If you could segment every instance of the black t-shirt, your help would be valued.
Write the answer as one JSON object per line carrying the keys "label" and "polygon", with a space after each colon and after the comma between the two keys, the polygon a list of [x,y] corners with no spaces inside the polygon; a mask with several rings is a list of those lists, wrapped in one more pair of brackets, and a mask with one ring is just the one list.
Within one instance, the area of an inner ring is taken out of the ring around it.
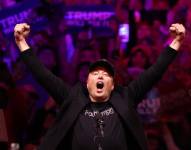
{"label": "black t-shirt", "polygon": [[[115,111],[112,106],[109,102],[106,102],[102,103],[91,103],[85,107],[85,109],[81,112],[75,125],[73,130],[72,145],[72,150],[96,150],[100,149],[98,147],[102,148],[102,150],[127,150],[127,144],[125,132],[124,128],[117,113]],[[103,126],[103,132],[101,132],[101,129],[100,122],[97,121],[101,121],[101,125]]]}

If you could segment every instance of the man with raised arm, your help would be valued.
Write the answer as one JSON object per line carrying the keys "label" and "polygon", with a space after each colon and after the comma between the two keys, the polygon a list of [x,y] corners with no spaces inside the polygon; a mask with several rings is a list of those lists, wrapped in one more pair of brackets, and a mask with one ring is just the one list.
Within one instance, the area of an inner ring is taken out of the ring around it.
{"label": "man with raised arm", "polygon": [[27,66],[29,67],[37,81],[45,88],[59,105],[60,107],[60,112],[57,119],[54,124],[49,130],[43,139],[39,147],[39,150],[148,150],[143,128],[139,120],[136,110],[137,104],[140,103],[144,95],[159,81],[166,70],[177,54],[177,53],[185,36],[185,27],[181,24],[172,24],[169,30],[173,37],[172,41],[161,54],[155,63],[147,70],[140,75],[139,78],[131,82],[127,87],[117,86],[114,81],[115,73],[113,66],[106,60],[102,59],[95,62],[89,67],[89,73],[87,78],[87,82],[85,86],[79,83],[70,88],[60,79],[54,75],[42,65],[33,53],[31,48],[27,43],[26,38],[30,31],[30,26],[25,23],[15,25],[14,34],[16,43],[21,52],[21,57]]}

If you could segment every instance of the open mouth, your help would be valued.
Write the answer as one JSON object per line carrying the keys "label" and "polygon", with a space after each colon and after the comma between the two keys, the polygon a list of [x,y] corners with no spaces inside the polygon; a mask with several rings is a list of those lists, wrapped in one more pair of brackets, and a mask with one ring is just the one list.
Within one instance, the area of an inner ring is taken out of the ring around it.
{"label": "open mouth", "polygon": [[102,89],[104,87],[104,83],[102,81],[98,81],[100,82],[97,82],[96,86],[98,89]]}

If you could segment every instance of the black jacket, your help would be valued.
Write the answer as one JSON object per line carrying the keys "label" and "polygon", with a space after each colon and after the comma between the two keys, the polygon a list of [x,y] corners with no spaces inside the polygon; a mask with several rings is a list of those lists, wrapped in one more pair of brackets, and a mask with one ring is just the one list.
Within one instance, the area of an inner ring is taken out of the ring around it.
{"label": "black jacket", "polygon": [[[86,87],[84,87],[79,83],[74,86],[75,87],[70,88],[60,79],[54,75],[42,65],[34,55],[31,49],[29,49],[21,53],[21,57],[27,65],[31,70],[33,74],[38,81],[50,94],[54,99],[61,107],[61,111],[55,123],[49,130],[43,140],[39,148],[41,150],[58,150],[61,143],[63,144],[62,149],[69,149],[65,146],[69,143],[68,138],[72,130],[72,128],[80,113],[86,105],[90,102],[88,94]],[[112,93],[109,100],[120,117],[126,129],[128,130],[135,142],[137,147],[141,150],[146,150],[147,148],[146,138],[145,137],[143,128],[140,122],[136,111],[136,107],[143,97],[162,76],[165,71],[176,55],[178,53],[170,47],[167,47],[157,60],[158,61],[147,70],[140,75],[138,79],[131,82],[127,87],[123,87],[117,86]]]}

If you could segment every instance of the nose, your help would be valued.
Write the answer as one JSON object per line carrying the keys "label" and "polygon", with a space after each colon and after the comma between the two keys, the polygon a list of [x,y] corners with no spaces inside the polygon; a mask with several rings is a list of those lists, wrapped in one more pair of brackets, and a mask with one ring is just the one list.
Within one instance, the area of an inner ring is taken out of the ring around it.
{"label": "nose", "polygon": [[98,79],[103,79],[103,77],[102,73],[99,73],[98,75]]}

